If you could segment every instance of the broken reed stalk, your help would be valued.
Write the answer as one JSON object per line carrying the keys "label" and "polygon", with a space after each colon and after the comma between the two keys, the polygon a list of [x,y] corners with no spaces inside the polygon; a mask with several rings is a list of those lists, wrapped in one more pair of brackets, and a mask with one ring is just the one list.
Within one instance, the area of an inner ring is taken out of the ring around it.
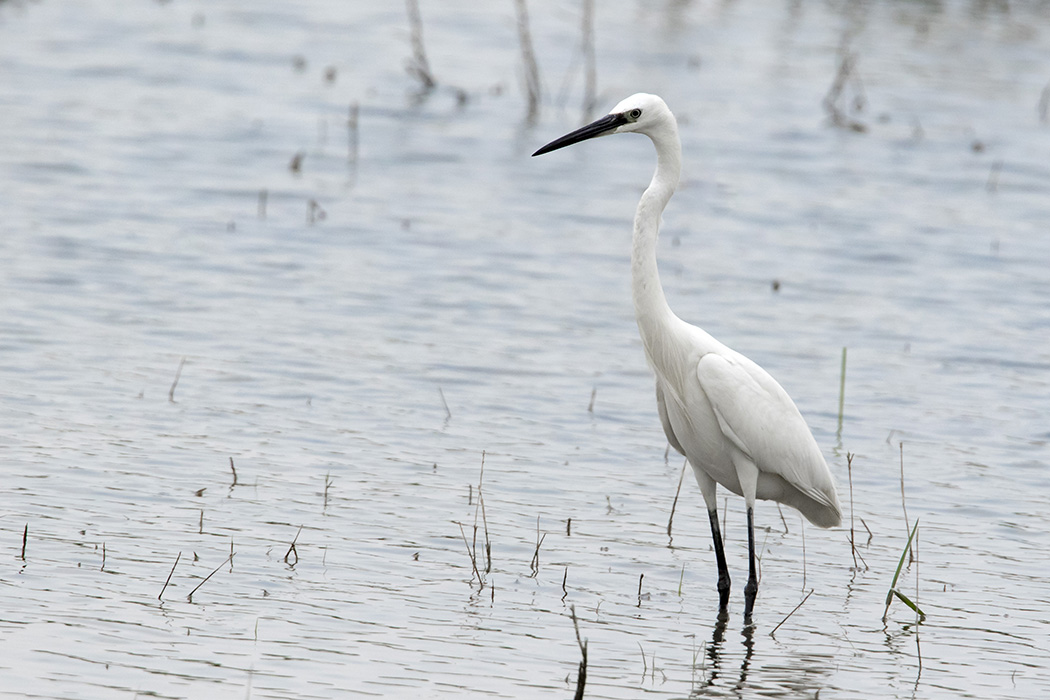
{"label": "broken reed stalk", "polygon": [[312,225],[316,222],[325,220],[328,214],[316,199],[310,199],[308,203],[306,220],[308,225]]}
{"label": "broken reed stalk", "polygon": [[21,551],[21,555],[20,557],[23,562],[25,561],[25,557],[27,544],[28,534],[28,522],[24,528]]}
{"label": "broken reed stalk", "polygon": [[588,412],[593,414],[594,410],[594,406],[596,395],[597,388],[596,386],[592,388],[592,392],[590,397],[590,401],[588,407]]}
{"label": "broken reed stalk", "polygon": [[873,539],[873,533],[867,525],[863,518],[859,518],[860,521],[865,528],[868,535],[868,539],[865,546],[870,545],[871,540]]}
{"label": "broken reed stalk", "polygon": [[332,481],[330,476],[330,472],[327,472],[325,476],[325,481],[323,495],[323,510],[326,511],[329,499],[329,491],[332,484]]}
{"label": "broken reed stalk", "polygon": [[581,639],[578,621],[575,611],[574,604],[570,608],[571,617],[574,627],[577,641],[582,657],[578,669],[577,688],[574,696],[574,700],[582,700],[584,696],[584,690],[586,682],[587,668],[587,641]]}
{"label": "broken reed stalk", "polygon": [[106,558],[106,544],[107,543],[103,542],[102,549],[102,560],[100,568],[100,571],[104,571],[105,564]]}
{"label": "broken reed stalk", "polygon": [[562,601],[567,597],[567,586],[566,588],[567,580],[567,567],[566,565],[564,572],[562,586],[563,592]]}
{"label": "broken reed stalk", "polygon": [[[904,475],[903,448],[903,442],[899,442],[900,458],[900,485],[902,506],[906,527],[906,531],[910,531],[909,521],[906,506],[905,496]],[[909,564],[914,558],[909,545],[908,551],[909,553]]]}
{"label": "broken reed stalk", "polygon": [[172,384],[169,390],[169,402],[174,403],[174,394],[181,375],[181,373],[186,362],[186,358],[182,357],[180,362]]}
{"label": "broken reed stalk", "polygon": [[594,36],[594,0],[584,0],[582,16],[582,51],[584,58],[584,96],[582,108],[583,116],[582,122],[587,123],[591,121],[591,116],[596,103],[596,60]]}
{"label": "broken reed stalk", "polygon": [[918,556],[919,546],[919,538],[916,531],[916,536],[914,541],[915,557],[915,582],[916,586],[915,595],[916,627],[916,643],[919,671],[918,672],[921,676],[922,666],[922,659],[920,641],[920,627],[923,617],[918,606],[919,598],[919,560]]}
{"label": "broken reed stalk", "polygon": [[814,589],[810,589],[810,590],[788,615],[770,631],[770,636],[774,637],[776,632],[808,599],[814,591]]}
{"label": "broken reed stalk", "polygon": [[305,158],[305,153],[300,151],[295,153],[289,163],[289,171],[298,176],[301,172],[303,159]]}
{"label": "broken reed stalk", "polygon": [[178,554],[174,563],[163,586],[161,591],[158,595],[158,600],[162,600],[162,596],[169,584],[175,569],[178,563],[181,558],[181,550]]}
{"label": "broken reed stalk", "polygon": [[231,489],[238,484],[238,479],[236,470],[234,465],[234,461],[232,457],[229,458],[230,467],[233,477],[233,481],[231,484]]}
{"label": "broken reed stalk", "polygon": [[[283,559],[285,563],[293,567],[298,563],[299,559],[296,547],[296,543],[299,535],[304,526],[300,525],[295,536],[288,549]],[[293,562],[289,562],[289,558],[292,554],[296,555]]]}
{"label": "broken reed stalk", "polygon": [[848,117],[838,103],[843,93],[847,83],[853,75],[855,56],[849,52],[844,52],[837,73],[822,102],[824,108],[834,126],[850,129],[859,133],[867,132],[867,127],[863,124]]}
{"label": "broken reed stalk", "polygon": [[478,487],[478,504],[475,510],[474,530],[475,536],[475,552],[476,550],[476,542],[478,511],[480,510],[483,525],[485,541],[486,566],[485,569],[486,573],[491,573],[491,548],[482,488],[486,453],[483,451],[482,453]]}
{"label": "broken reed stalk", "polygon": [[525,0],[515,0],[518,32],[523,64],[527,102],[526,121],[529,125],[535,123],[539,113],[540,93],[540,82],[538,66],[536,61],[530,33],[528,12]]}
{"label": "broken reed stalk", "polygon": [[688,465],[688,460],[686,459],[683,464],[675,496],[673,501],[668,523],[667,528],[667,534],[670,539],[672,536],[672,527],[673,519],[680,493],[687,465]]}
{"label": "broken reed stalk", "polygon": [[411,41],[413,52],[413,57],[406,66],[408,73],[420,81],[424,92],[435,88],[436,82],[430,69],[425,50],[423,39],[423,27],[418,0],[406,0],[406,5],[410,27]]}
{"label": "broken reed stalk", "polygon": [[486,569],[486,573],[491,573],[492,566],[491,553],[491,544],[489,538],[489,534],[487,526],[487,518],[485,514],[485,507],[483,499],[480,499],[481,505],[483,523],[484,527],[485,541]]}
{"label": "broken reed stalk", "polygon": [[641,607],[642,599],[642,585],[644,577],[644,573],[641,573],[639,577],[638,588],[638,595],[637,593],[638,601],[638,607]]}
{"label": "broken reed stalk", "polygon": [[537,524],[536,529],[537,539],[536,546],[533,558],[530,564],[531,576],[534,577],[538,575],[540,561],[539,556],[540,548],[545,538],[546,533],[540,534],[540,530],[539,526],[540,522],[540,516],[537,516]]}
{"label": "broken reed stalk", "polygon": [[851,553],[853,557],[854,565],[854,569],[859,568],[857,558],[855,543],[854,516],[852,478],[852,466],[853,453],[846,452],[850,502],[850,537]]}
{"label": "broken reed stalk", "polygon": [[451,420],[452,416],[449,406],[446,400],[441,387],[439,385],[438,390],[443,406],[446,411],[446,423]]}
{"label": "broken reed stalk", "polygon": [[187,598],[188,602],[192,602],[192,597],[196,591],[200,588],[216,573],[226,564],[229,559],[228,556],[226,560],[225,560],[218,566],[188,594]]}
{"label": "broken reed stalk", "polygon": [[472,563],[473,575],[477,577],[479,581],[479,586],[484,587],[484,581],[478,569],[475,554],[466,538],[462,523],[457,523],[460,528],[462,537],[469,557]]}
{"label": "broken reed stalk", "polygon": [[778,512],[780,516],[785,529],[784,535],[789,534],[789,529],[782,511],[781,507],[779,503],[777,503]]}

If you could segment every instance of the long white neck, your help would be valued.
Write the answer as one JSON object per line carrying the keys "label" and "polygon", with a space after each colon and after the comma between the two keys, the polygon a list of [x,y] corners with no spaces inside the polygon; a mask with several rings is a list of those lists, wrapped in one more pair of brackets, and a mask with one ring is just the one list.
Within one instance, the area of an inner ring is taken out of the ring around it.
{"label": "long white neck", "polygon": [[678,184],[681,170],[681,146],[675,121],[672,116],[661,128],[649,134],[657,150],[657,166],[650,184],[643,194],[638,205],[634,221],[632,257],[632,293],[637,322],[649,359],[653,362],[653,342],[659,335],[659,331],[667,328],[676,318],[667,303],[660,281],[657,263],[656,250],[661,215]]}

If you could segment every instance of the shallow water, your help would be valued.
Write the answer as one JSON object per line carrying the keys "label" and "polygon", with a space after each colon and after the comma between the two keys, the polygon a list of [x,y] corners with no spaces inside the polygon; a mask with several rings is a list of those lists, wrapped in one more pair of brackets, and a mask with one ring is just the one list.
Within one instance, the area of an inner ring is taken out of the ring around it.
{"label": "shallow water", "polygon": [[[517,697],[573,693],[579,654],[570,609],[589,645],[586,697],[1044,697],[1050,689],[1050,587],[1046,401],[1050,380],[1049,126],[1039,118],[1050,36],[1046,3],[637,3],[597,9],[598,110],[639,89],[662,94],[681,119],[686,178],[666,214],[661,248],[663,281],[674,309],[769,369],[797,400],[848,500],[846,452],[853,455],[853,506],[863,562],[854,568],[846,529],[802,531],[798,514],[763,503],[757,513],[763,572],[754,631],[741,631],[746,542],[740,501],[728,497],[725,534],[735,587],[728,626],[718,626],[708,525],[695,485],[684,483],[670,541],[666,529],[682,461],[666,453],[631,309],[627,279],[630,218],[653,161],[645,139],[605,140],[531,160],[532,150],[583,121],[579,3],[528,4],[545,95],[537,123],[527,123],[513,4],[423,3],[424,37],[438,88],[425,94],[403,68],[411,53],[405,9],[349,3],[0,3],[0,417],[4,486],[0,493],[0,697],[312,697],[438,695]],[[898,601],[882,624],[885,595],[908,533],[899,493],[902,443],[908,522],[919,520],[918,562],[904,569],[901,586],[928,614],[923,625]],[[479,590],[459,525],[472,538],[481,479],[492,564]],[[865,131],[832,126],[822,104],[846,48],[857,58],[840,104]],[[848,347],[844,422],[837,431],[841,348]],[[349,159],[349,105],[359,104],[358,155]],[[770,636],[811,588],[814,594]]]}

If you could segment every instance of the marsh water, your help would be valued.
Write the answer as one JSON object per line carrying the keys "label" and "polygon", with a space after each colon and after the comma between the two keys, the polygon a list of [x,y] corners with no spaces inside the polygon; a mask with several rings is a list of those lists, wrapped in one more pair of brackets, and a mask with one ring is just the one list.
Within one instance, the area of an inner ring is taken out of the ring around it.
{"label": "marsh water", "polygon": [[[673,309],[766,367],[798,402],[838,481],[848,521],[830,532],[802,526],[798,513],[763,502],[756,512],[762,576],[754,628],[741,621],[747,543],[740,499],[722,498],[733,592],[728,623],[719,624],[708,519],[688,475],[667,531],[683,461],[667,451],[634,321],[628,282],[631,215],[654,162],[644,137],[599,140],[532,160],[534,149],[584,122],[588,63],[581,2],[529,1],[529,25],[543,92],[537,115],[529,117],[515,3],[423,2],[420,13],[433,90],[405,69],[414,52],[403,2],[8,2],[0,11],[0,698],[571,697],[581,656],[570,611],[589,650],[585,697],[1044,698],[1050,690],[1050,123],[1050,5],[1037,2],[597,2],[593,24],[596,115],[636,90],[660,93],[680,118],[685,164],[683,184],[666,213],[660,248],[662,279]],[[927,616],[884,601],[914,522],[918,541],[896,584]],[[841,424],[838,407],[843,348],[848,348]]]}

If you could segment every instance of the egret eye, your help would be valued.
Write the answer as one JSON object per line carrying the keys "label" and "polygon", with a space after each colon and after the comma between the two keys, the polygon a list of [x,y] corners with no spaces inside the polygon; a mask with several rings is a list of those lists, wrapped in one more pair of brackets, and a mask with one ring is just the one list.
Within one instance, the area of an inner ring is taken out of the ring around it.
{"label": "egret eye", "polygon": [[628,115],[631,120],[635,121],[640,118],[642,113],[642,109],[636,109],[629,110]]}

